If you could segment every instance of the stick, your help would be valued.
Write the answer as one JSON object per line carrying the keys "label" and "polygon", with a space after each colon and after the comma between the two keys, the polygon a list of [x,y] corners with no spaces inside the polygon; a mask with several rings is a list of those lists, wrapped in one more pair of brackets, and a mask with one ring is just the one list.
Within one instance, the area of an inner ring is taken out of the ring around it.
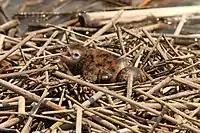
{"label": "stick", "polygon": [[52,39],[56,37],[58,33],[57,29],[55,32],[54,30],[54,32],[51,36],[39,50],[36,55],[37,56],[39,56],[49,44],[50,42],[51,44]]}
{"label": "stick", "polygon": [[[76,82],[80,84],[88,86],[98,91],[105,92],[103,93],[108,94],[118,98],[125,102],[126,102],[134,106],[137,106],[155,114],[158,116],[160,115],[160,112],[149,107],[145,106],[144,106],[133,100],[127,98],[119,94],[113,92],[104,88],[105,87],[100,87],[98,86],[87,82],[76,78],[58,71],[57,70],[54,74],[59,77],[65,78]],[[200,130],[187,124],[183,123],[181,123],[175,119],[165,114],[163,117],[163,118],[168,120],[175,124],[179,124],[179,125],[188,129],[194,132],[196,132],[200,133]]]}
{"label": "stick", "polygon": [[[16,93],[25,97],[26,98],[36,102],[39,102],[40,98],[41,97],[37,95],[23,89],[4,80],[0,79],[0,85],[6,88],[7,89],[8,89]],[[53,109],[57,110],[61,110],[64,109],[64,108],[50,101],[46,100],[42,103],[45,105],[52,108]]]}
{"label": "stick", "polygon": [[83,115],[82,117],[83,113],[83,109],[81,107],[77,106],[76,108],[77,112],[76,123],[76,133],[81,133],[82,129],[82,119]]}
{"label": "stick", "polygon": [[27,37],[16,45],[10,50],[8,50],[10,51],[4,54],[5,55],[0,56],[0,61],[4,60],[6,58],[11,54],[14,52],[23,45],[27,42],[33,37],[37,34],[35,34],[34,33],[27,36]]}
{"label": "stick", "polygon": [[109,29],[113,24],[114,23],[120,18],[123,13],[123,10],[122,10],[118,12],[117,11],[115,15],[114,13],[112,17],[113,17],[110,21],[109,19],[109,23],[108,23],[98,31],[94,34],[92,35],[92,39],[90,39],[86,40],[84,46],[87,46],[88,45],[101,35],[106,31],[108,30],[106,29]]}
{"label": "stick", "polygon": [[17,20],[12,20],[0,26],[0,31],[3,31],[4,32],[8,30],[17,26],[18,24],[19,26],[19,21]]}
{"label": "stick", "polygon": [[52,67],[47,67],[36,69],[35,69],[24,71],[17,72],[5,74],[0,74],[0,78],[2,79],[3,78],[7,78],[17,76],[21,76],[32,73],[37,72],[45,71],[50,70],[56,69],[56,66],[50,66]]}
{"label": "stick", "polygon": [[[149,18],[150,17],[158,18],[162,17],[166,17],[179,16],[185,14],[191,14],[200,13],[200,9],[199,11],[200,6],[183,6],[181,7],[174,7],[156,8],[146,9],[130,10],[126,10],[118,21],[120,23],[125,23],[136,22],[144,20]],[[103,12],[103,11],[101,12],[92,12],[86,13],[81,15],[79,20],[83,20],[81,21],[81,24],[89,27],[94,27],[101,26],[107,24],[110,19],[118,12],[116,11],[107,11]]]}

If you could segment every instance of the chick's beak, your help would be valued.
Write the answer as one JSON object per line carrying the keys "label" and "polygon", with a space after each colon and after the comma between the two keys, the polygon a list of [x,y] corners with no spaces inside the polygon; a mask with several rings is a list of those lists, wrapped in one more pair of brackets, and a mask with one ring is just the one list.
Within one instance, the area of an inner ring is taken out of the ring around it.
{"label": "chick's beak", "polygon": [[65,61],[71,61],[72,60],[72,56],[70,55],[72,55],[70,49],[68,47],[67,49],[61,56],[62,60]]}

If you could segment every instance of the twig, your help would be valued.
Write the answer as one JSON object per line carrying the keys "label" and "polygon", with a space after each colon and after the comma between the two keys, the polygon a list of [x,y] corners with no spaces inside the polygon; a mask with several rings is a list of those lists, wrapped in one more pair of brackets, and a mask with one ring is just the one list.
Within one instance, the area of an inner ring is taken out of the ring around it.
{"label": "twig", "polygon": [[0,56],[0,61],[4,60],[6,58],[11,54],[14,52],[28,41],[37,34],[30,34],[30,35],[26,37],[26,38],[16,45],[10,50],[8,50],[10,51],[4,54],[5,55]]}
{"label": "twig", "polygon": [[57,36],[58,32],[57,29],[51,36],[40,49],[37,53],[36,56],[39,56],[43,51],[49,44],[50,42],[51,44],[51,40]]}
{"label": "twig", "polygon": [[166,85],[171,82],[171,79],[172,78],[168,77],[166,78],[160,82],[160,83],[156,85],[147,92],[148,94],[152,94],[156,91],[158,91],[158,90]]}
{"label": "twig", "polygon": [[150,98],[151,98],[160,103],[163,105],[164,105],[169,108],[176,113],[180,115],[185,118],[187,118],[187,119],[192,121],[193,122],[200,122],[200,121],[193,118],[189,116],[183,112],[179,110],[165,102],[158,98],[157,98],[154,96],[150,94],[146,93],[143,91],[137,89],[136,91],[135,89],[135,91],[140,93]]}
{"label": "twig", "polygon": [[163,36],[159,36],[158,40],[157,41],[153,46],[151,50],[148,54],[143,61],[142,66],[141,64],[140,68],[143,68],[145,64],[148,60],[151,55],[157,46],[160,41],[162,37]]}
{"label": "twig", "polygon": [[[4,80],[0,79],[0,85],[1,85],[7,89],[11,90],[11,91],[15,92],[20,95],[24,96],[24,97],[36,102],[39,102],[40,97],[39,96],[29,92],[30,91],[27,91],[19,87],[8,82]],[[53,109],[57,110],[61,110],[64,108],[50,101],[46,100],[43,102],[42,102],[43,104],[52,108]]]}
{"label": "twig", "polygon": [[[121,95],[117,94],[102,87],[100,87],[90,83],[84,81],[73,77],[62,73],[58,71],[57,70],[54,74],[59,77],[65,78],[76,82],[80,84],[88,86],[98,91],[105,92],[103,93],[109,94],[122,100],[123,101],[127,102],[132,105],[135,106],[137,106],[146,110],[147,111],[151,112],[157,115],[160,115],[160,112],[149,107],[144,106],[138,103],[137,102],[127,98]],[[163,118],[168,120],[172,122],[172,123],[179,124],[184,127],[187,128],[192,131],[196,132],[200,132],[199,129],[193,127],[187,124],[185,124],[181,123],[181,124],[175,119],[167,115],[164,115]]]}
{"label": "twig", "polygon": [[[49,27],[47,28],[35,31],[25,33],[27,34],[31,34],[34,33],[39,34],[49,32],[57,29],[54,27]],[[70,25],[75,23],[79,20],[76,18],[75,19],[69,20],[69,21],[59,25],[60,26],[62,27]]]}
{"label": "twig", "polygon": [[175,94],[167,96],[161,97],[162,100],[171,100],[180,98],[191,95],[198,94],[200,91],[200,90],[195,90],[191,91],[187,90],[187,91],[176,93],[178,94]]}
{"label": "twig", "polygon": [[106,31],[108,30],[106,29],[109,29],[112,25],[114,23],[119,19],[123,12],[123,10],[119,11],[118,14],[117,12],[115,16],[114,14],[114,16],[107,24],[94,34],[93,34],[92,38],[85,41],[84,46],[87,46],[88,45],[96,39]]}
{"label": "twig", "polygon": [[144,45],[145,44],[141,43],[139,44],[128,52],[120,57],[121,58],[125,58],[126,57],[135,51],[140,48],[140,46]]}
{"label": "twig", "polygon": [[15,28],[18,24],[19,26],[19,21],[17,20],[12,20],[8,22],[3,24],[3,25],[0,26],[0,31],[3,31],[4,32],[12,28]]}
{"label": "twig", "polygon": [[[63,122],[67,124],[75,124],[73,122],[62,119],[60,119],[53,117],[41,115],[35,114],[30,114],[26,112],[27,113],[25,113],[21,115],[25,115],[39,118],[51,120],[56,121]],[[12,114],[17,115],[20,113],[16,112],[2,111],[0,111],[1,116],[2,115],[6,115],[4,114],[8,115],[6,114]]]}
{"label": "twig", "polygon": [[[124,23],[137,22],[151,18],[171,17],[175,16],[179,16],[185,14],[192,14],[199,13],[199,8],[200,6],[183,6],[181,7],[174,7],[156,8],[145,9],[131,10],[125,10],[123,14],[119,20],[118,19],[119,23]],[[117,12],[118,11],[113,11],[101,12],[97,11],[99,12],[87,12],[89,13],[82,14],[81,18],[82,18],[85,25],[89,27],[100,26],[107,24],[107,23]]]}
{"label": "twig", "polygon": [[195,89],[200,90],[200,85],[188,80],[178,77],[174,77],[173,80],[180,83],[184,84]]}
{"label": "twig", "polygon": [[[140,133],[137,129],[133,128],[132,128],[129,126],[117,120],[112,119],[111,117],[107,117],[107,116],[95,111],[89,109],[84,107],[76,101],[70,97],[68,97],[68,98],[77,104],[85,110],[91,112],[91,116],[92,114],[93,113],[104,118],[114,122],[121,125],[122,126],[129,128],[131,131],[135,132]],[[111,128],[114,128],[114,130],[116,130],[116,127],[115,129],[114,127],[116,126],[112,125],[115,126]],[[105,123],[105,120],[104,121]]]}
{"label": "twig", "polygon": [[162,119],[164,114],[165,114],[166,110],[165,106],[163,106],[162,109],[160,116],[157,118],[156,122],[153,126],[151,130],[150,129],[149,133],[153,133],[156,127],[158,126]]}
{"label": "twig", "polygon": [[47,67],[36,69],[29,70],[20,72],[17,72],[5,74],[0,74],[0,77],[1,79],[10,77],[19,76],[23,76],[27,74],[38,72],[50,70],[54,70],[58,67],[54,66],[48,67],[47,65]]}
{"label": "twig", "polygon": [[81,107],[77,106],[76,108],[77,112],[76,115],[77,113],[76,120],[76,133],[81,133],[82,129],[82,119],[83,109]]}
{"label": "twig", "polygon": [[0,124],[0,128],[5,128],[10,127],[18,123],[20,120],[19,118],[13,118],[11,119],[10,119]]}
{"label": "twig", "polygon": [[123,56],[125,54],[126,54],[124,43],[123,41],[121,28],[118,26],[117,27],[117,33],[119,40],[119,41],[121,48]]}

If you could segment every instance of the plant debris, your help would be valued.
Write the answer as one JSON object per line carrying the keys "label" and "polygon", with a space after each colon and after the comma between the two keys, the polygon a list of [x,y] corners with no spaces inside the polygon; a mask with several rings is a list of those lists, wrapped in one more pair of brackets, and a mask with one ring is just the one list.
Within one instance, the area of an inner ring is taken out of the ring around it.
{"label": "plant debris", "polygon": [[[101,27],[80,27],[74,26],[79,22],[78,18],[71,19],[64,23],[58,24],[46,24],[38,29],[27,30],[24,35],[19,35],[19,20],[11,20],[0,26],[0,122],[0,132],[19,132],[26,133],[30,132],[37,133],[41,131],[47,133],[53,132],[58,133],[65,132],[84,132],[88,133],[93,132],[97,133],[104,132],[118,132],[122,133],[135,132],[139,133],[146,132],[152,133],[155,132],[200,132],[199,108],[200,78],[199,41],[199,35],[185,35],[181,34],[185,21],[199,15],[181,15],[178,20],[179,21],[173,34],[163,34],[155,31],[162,29],[167,29],[169,25],[165,23],[157,22],[138,26],[131,27],[131,23],[127,25],[118,23],[120,18],[123,14],[125,10],[118,10],[114,16],[110,19]],[[130,74],[122,78],[126,78],[126,81],[116,82],[118,81],[102,83],[89,82],[80,75],[73,75],[69,68],[69,64],[67,64],[60,58],[65,54],[65,50],[69,45],[77,43],[83,47],[97,49],[121,59],[128,59],[134,68],[138,68],[137,72],[144,71],[145,80],[136,81],[134,78],[139,78],[137,74],[131,75],[129,70],[123,69]],[[81,31],[90,31],[90,35],[81,33]]]}

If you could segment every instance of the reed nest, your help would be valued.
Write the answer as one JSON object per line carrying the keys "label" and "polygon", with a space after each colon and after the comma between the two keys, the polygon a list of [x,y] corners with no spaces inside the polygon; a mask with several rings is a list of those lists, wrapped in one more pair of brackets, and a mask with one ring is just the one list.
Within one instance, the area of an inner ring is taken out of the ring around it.
{"label": "reed nest", "polygon": [[[18,36],[17,31],[18,21],[14,20],[9,21],[9,26],[5,24],[1,26],[0,43],[0,126],[0,131],[6,132],[32,132],[36,133],[42,131],[46,133],[55,132],[98,132],[118,132],[122,133],[135,132],[147,132],[151,133],[156,132],[200,132],[200,127],[199,114],[200,106],[199,102],[200,80],[199,76],[200,69],[200,65],[198,45],[198,37],[179,35],[178,30],[176,34],[155,34],[153,31],[163,26],[163,24],[156,24],[132,29],[122,25],[118,25],[117,21],[123,11],[119,11],[108,23],[101,28],[96,30],[91,36],[84,35],[79,32],[76,32],[69,26],[75,23],[77,19],[71,20],[66,23],[58,25],[49,24],[44,28],[27,32],[22,36]],[[147,80],[143,82],[118,82],[103,84],[94,84],[86,81],[79,75],[73,76],[66,70],[67,66],[59,60],[62,54],[62,50],[68,44],[74,42],[79,43],[87,47],[95,46],[95,48],[100,49],[120,57],[121,58],[127,58],[131,60],[135,67],[139,68],[145,72]],[[180,45],[185,41],[188,45]],[[86,30],[91,30],[91,27]]]}

